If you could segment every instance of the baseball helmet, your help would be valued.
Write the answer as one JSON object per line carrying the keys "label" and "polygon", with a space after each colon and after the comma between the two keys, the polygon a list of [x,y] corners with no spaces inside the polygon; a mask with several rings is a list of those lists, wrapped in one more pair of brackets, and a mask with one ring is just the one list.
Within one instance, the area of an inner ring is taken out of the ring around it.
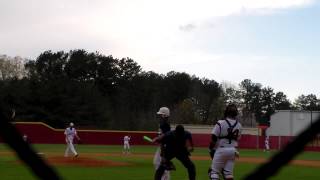
{"label": "baseball helmet", "polygon": [[239,113],[236,105],[234,104],[228,104],[226,108],[224,114],[225,117],[230,117],[235,118],[238,114]]}
{"label": "baseball helmet", "polygon": [[165,107],[161,107],[157,113],[157,114],[162,115],[166,116],[164,117],[169,117],[170,116],[170,112],[169,108]]}

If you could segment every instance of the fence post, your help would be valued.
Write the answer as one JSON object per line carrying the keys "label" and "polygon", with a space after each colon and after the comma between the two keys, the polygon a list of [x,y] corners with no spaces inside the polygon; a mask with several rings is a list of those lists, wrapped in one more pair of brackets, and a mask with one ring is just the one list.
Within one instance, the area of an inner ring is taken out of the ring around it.
{"label": "fence post", "polygon": [[258,131],[257,138],[256,145],[257,151],[259,148],[259,133]]}
{"label": "fence post", "polygon": [[281,147],[281,137],[282,136],[278,135],[278,148],[280,151]]}

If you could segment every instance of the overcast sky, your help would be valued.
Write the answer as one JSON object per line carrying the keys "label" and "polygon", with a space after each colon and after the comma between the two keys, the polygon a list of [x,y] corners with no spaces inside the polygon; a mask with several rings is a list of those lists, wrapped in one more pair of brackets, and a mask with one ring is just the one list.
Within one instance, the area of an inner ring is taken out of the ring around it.
{"label": "overcast sky", "polygon": [[58,51],[63,50],[67,51],[80,48],[90,51],[98,51],[106,55],[112,55],[117,58],[128,57],[132,58],[147,71],[151,70],[160,73],[166,73],[171,70],[193,74],[199,77],[205,77],[219,82],[226,81],[237,84],[247,78],[273,88],[277,91],[283,91],[292,100],[303,94],[313,93],[320,97],[320,79],[317,73],[320,66],[320,2],[316,0],[162,0],[59,0],[52,1],[42,0],[1,0],[0,5],[0,54],[30,58],[35,58],[42,52],[46,50]]}

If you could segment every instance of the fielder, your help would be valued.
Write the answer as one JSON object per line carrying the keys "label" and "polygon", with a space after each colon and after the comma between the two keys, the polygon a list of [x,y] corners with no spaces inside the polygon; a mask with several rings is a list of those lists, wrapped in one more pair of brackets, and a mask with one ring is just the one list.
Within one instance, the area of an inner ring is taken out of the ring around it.
{"label": "fielder", "polygon": [[237,107],[233,104],[231,104],[226,107],[224,114],[224,120],[219,120],[212,130],[212,134],[211,141],[209,148],[211,157],[213,158],[211,166],[208,173],[210,180],[219,180],[219,174],[221,174],[225,180],[233,180],[233,171],[235,158],[239,156],[239,154],[236,148],[238,145],[238,140],[240,139],[242,126],[236,119],[238,112]]}
{"label": "fielder", "polygon": [[269,152],[270,151],[269,140],[269,136],[266,136],[265,141],[265,147],[264,152]]}
{"label": "fielder", "polygon": [[75,149],[73,143],[74,137],[76,137],[80,142],[80,139],[75,128],[74,129],[74,124],[71,122],[68,128],[66,128],[64,134],[65,134],[65,138],[67,146],[64,157],[68,157],[70,154],[71,152],[73,155],[73,157],[78,157],[78,154]]}
{"label": "fielder", "polygon": [[129,154],[130,152],[130,143],[129,143],[131,138],[129,137],[131,136],[126,136],[128,135],[124,136],[123,140],[124,146],[123,145],[124,150],[123,148],[123,154]]}
{"label": "fielder", "polygon": [[23,140],[28,143],[28,137],[25,133],[23,136]]}
{"label": "fielder", "polygon": [[[159,120],[159,130],[160,128],[159,136],[166,133],[170,131],[171,129],[169,121],[170,112],[169,108],[165,107],[161,107],[157,113]],[[164,148],[160,146],[157,150],[154,157],[153,162],[156,171],[158,169],[161,163],[161,158],[162,148]],[[170,172],[170,168],[167,168],[163,174],[161,180],[170,180]],[[171,169],[175,169],[173,168],[175,167],[171,168]]]}

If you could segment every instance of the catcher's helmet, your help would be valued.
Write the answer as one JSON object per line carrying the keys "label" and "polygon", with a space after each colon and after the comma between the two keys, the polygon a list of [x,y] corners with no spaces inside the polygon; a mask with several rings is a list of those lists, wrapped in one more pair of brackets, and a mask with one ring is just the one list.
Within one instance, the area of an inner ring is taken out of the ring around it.
{"label": "catcher's helmet", "polygon": [[238,114],[238,110],[236,105],[234,104],[231,104],[227,105],[227,106],[224,113],[225,118],[228,117],[235,118]]}
{"label": "catcher's helmet", "polygon": [[166,116],[164,117],[169,117],[170,116],[170,112],[169,108],[165,107],[161,107],[157,113],[157,114],[162,115]]}

